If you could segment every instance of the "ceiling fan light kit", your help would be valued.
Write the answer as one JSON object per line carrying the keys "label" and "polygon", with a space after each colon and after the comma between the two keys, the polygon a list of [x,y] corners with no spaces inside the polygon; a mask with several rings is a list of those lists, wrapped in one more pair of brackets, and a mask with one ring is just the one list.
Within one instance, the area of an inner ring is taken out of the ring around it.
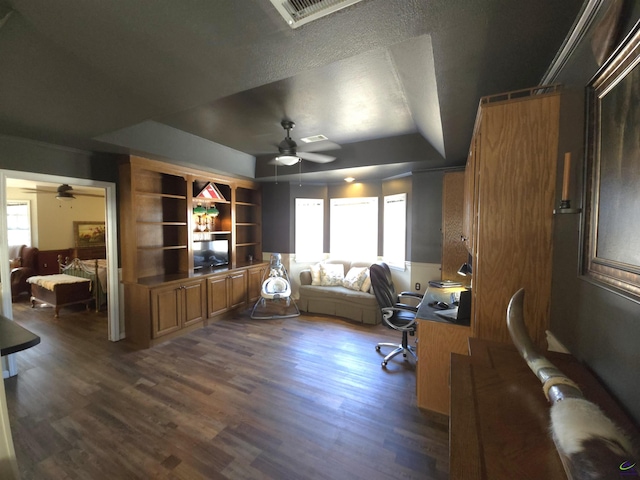
{"label": "ceiling fan light kit", "polygon": [[281,155],[275,158],[275,160],[281,164],[286,166],[290,166],[294,165],[300,161],[300,158],[296,156],[292,155]]}
{"label": "ceiling fan light kit", "polygon": [[[336,157],[310,152],[299,152],[297,149],[297,143],[290,137],[290,132],[295,126],[295,122],[286,119],[281,121],[281,125],[286,132],[286,136],[278,145],[279,155],[274,158],[272,162],[276,165],[292,166],[304,159],[316,163],[326,163],[334,161]],[[326,140],[328,138],[322,135],[316,135],[316,141]]]}

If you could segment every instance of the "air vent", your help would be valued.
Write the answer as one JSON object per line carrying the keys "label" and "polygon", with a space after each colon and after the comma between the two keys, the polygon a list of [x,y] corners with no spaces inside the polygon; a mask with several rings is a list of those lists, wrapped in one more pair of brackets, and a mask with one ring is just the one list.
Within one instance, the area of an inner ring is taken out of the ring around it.
{"label": "air vent", "polygon": [[295,28],[330,14],[334,12],[359,2],[363,0],[270,0],[271,2],[290,27]]}
{"label": "air vent", "polygon": [[318,135],[301,138],[300,140],[305,143],[312,143],[327,140],[329,138],[324,135],[320,134]]}

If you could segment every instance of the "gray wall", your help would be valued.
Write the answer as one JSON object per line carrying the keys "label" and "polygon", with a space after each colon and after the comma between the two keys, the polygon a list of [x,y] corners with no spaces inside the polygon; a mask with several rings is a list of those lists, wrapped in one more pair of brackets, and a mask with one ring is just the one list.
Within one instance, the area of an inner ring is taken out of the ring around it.
{"label": "gray wall", "polygon": [[[632,300],[589,282],[579,274],[582,215],[560,215],[555,217],[553,288],[551,311],[551,330],[572,353],[589,366],[631,415],[636,423],[640,423],[640,323],[640,303]],[[578,91],[580,101],[563,104],[562,126],[567,127],[571,125],[581,127],[576,134],[575,128],[563,129],[562,140],[574,154],[577,167],[573,173],[573,206],[582,206],[585,159],[584,151],[585,87],[598,68],[587,39],[580,47],[558,77],[558,81],[568,86],[571,95]],[[626,22],[622,28],[622,37],[640,17],[640,2],[627,2],[625,13]]]}
{"label": "gray wall", "polygon": [[[407,260],[414,262],[441,263],[442,184],[443,172],[439,171],[417,172],[410,176],[378,182],[371,182],[359,184],[313,185],[299,185],[295,182],[289,183],[263,183],[263,249],[270,252],[293,253],[295,248],[294,228],[295,212],[295,198],[325,198],[325,226],[324,251],[329,252],[329,198],[364,196],[377,196],[382,201],[382,196],[405,192],[408,194],[407,207],[408,224],[407,229]],[[379,222],[379,255],[382,255],[382,207]]]}
{"label": "gray wall", "polygon": [[47,174],[102,181],[117,182],[118,174],[118,156],[106,154],[96,154],[68,148],[54,146],[11,137],[0,136],[0,168],[10,170]]}

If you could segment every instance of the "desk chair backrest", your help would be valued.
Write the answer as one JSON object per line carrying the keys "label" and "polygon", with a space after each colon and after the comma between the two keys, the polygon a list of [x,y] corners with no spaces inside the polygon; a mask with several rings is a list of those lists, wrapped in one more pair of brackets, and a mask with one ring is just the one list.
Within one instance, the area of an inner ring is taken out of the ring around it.
{"label": "desk chair backrest", "polygon": [[393,282],[389,267],[386,263],[378,262],[371,265],[370,270],[370,276],[374,294],[381,308],[394,306],[397,302],[397,294]]}

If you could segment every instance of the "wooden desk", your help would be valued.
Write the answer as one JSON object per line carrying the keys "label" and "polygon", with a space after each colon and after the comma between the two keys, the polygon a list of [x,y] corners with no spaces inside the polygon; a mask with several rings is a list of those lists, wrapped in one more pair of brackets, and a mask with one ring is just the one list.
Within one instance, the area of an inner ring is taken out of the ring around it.
{"label": "wooden desk", "polygon": [[471,335],[471,326],[458,325],[439,318],[434,314],[436,310],[424,304],[420,308],[418,313],[417,340],[417,352],[418,360],[416,368],[416,383],[417,405],[422,408],[449,415],[449,403],[450,395],[449,386],[451,353],[466,354],[468,350],[468,339]]}
{"label": "wooden desk", "polygon": [[[450,468],[450,478],[470,480],[531,479],[567,479],[554,443],[549,433],[550,419],[550,407],[542,391],[541,384],[512,345],[471,338],[469,342],[470,356],[452,355],[451,362]],[[631,420],[622,410],[591,373],[572,356],[546,351],[546,357],[579,385],[586,398],[596,404],[616,423],[633,437],[638,434]]]}
{"label": "wooden desk", "polygon": [[18,352],[39,344],[41,340],[40,337],[34,334],[13,321],[5,317],[0,315],[0,354],[3,356]]}

